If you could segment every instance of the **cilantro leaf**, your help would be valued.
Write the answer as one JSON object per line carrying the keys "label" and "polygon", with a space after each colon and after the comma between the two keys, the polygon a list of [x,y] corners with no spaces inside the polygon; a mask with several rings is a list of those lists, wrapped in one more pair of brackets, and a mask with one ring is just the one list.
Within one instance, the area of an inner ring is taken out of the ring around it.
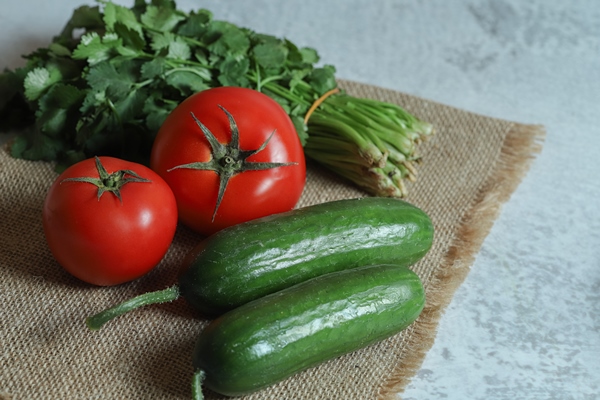
{"label": "cilantro leaf", "polygon": [[132,60],[122,60],[118,62],[112,63],[100,63],[90,68],[88,73],[86,79],[91,88],[102,91],[106,91],[107,96],[115,100],[126,97],[134,84],[136,83],[138,70],[138,63]]}
{"label": "cilantro leaf", "polygon": [[174,68],[165,73],[166,77],[165,79],[166,83],[179,91],[180,95],[184,98],[189,96],[194,93],[210,88],[209,82],[206,75],[201,72],[203,70],[197,70],[185,68]]}
{"label": "cilantro leaf", "polygon": [[[90,32],[82,36],[78,45],[72,55],[74,59],[86,60],[90,65],[94,65],[109,59],[111,56],[111,44],[103,43],[101,38],[97,32]],[[116,35],[112,36],[118,40]]]}
{"label": "cilantro leaf", "polygon": [[312,48],[305,47],[300,49],[300,52],[302,56],[302,61],[307,64],[316,64],[319,60],[319,56],[316,50]]}
{"label": "cilantro leaf", "polygon": [[264,43],[256,45],[253,49],[254,58],[258,65],[266,69],[278,69],[282,67],[287,57],[287,49],[279,43],[275,42],[276,43]]}
{"label": "cilantro leaf", "polygon": [[59,139],[50,137],[33,129],[24,131],[21,135],[16,137],[11,147],[11,155],[16,158],[21,158],[29,160],[35,160],[52,161],[58,159],[61,152],[64,148],[64,144]]}
{"label": "cilantro leaf", "polygon": [[165,69],[166,62],[163,57],[157,57],[149,61],[144,63],[141,67],[141,79],[153,79],[157,78],[164,73]]}
{"label": "cilantro leaf", "polygon": [[317,93],[321,95],[337,86],[335,78],[335,67],[328,65],[320,68],[314,69],[311,73],[308,80],[310,84]]}
{"label": "cilantro leaf", "polygon": [[210,44],[206,47],[216,55],[222,57],[227,56],[240,59],[246,56],[250,46],[250,40],[244,31],[235,25],[227,22],[219,21],[213,21],[207,33],[203,35],[203,40]]}
{"label": "cilantro leaf", "polygon": [[193,38],[199,38],[206,33],[206,26],[212,21],[213,15],[209,10],[201,9],[197,11],[193,11],[188,15],[186,20],[182,23],[178,29],[177,33],[180,35]]}
{"label": "cilantro leaf", "polygon": [[304,122],[304,118],[298,115],[291,115],[291,119],[296,129],[296,131],[298,135],[302,146],[304,147],[309,137],[307,125]]}
{"label": "cilantro leaf", "polygon": [[247,59],[238,60],[233,58],[227,58],[220,64],[219,69],[220,73],[218,77],[219,83],[224,86],[235,86],[246,87],[250,84],[246,77],[250,64],[249,60]]}
{"label": "cilantro leaf", "polygon": [[37,100],[45,91],[55,83],[61,81],[62,76],[58,68],[49,65],[48,68],[44,67],[38,67],[29,72],[25,78],[24,85],[26,98],[31,101]]}
{"label": "cilantro leaf", "polygon": [[171,42],[175,40],[175,35],[171,32],[161,32],[159,33],[155,33],[151,34],[151,38],[150,47],[155,51],[156,55],[164,49],[168,49]]}
{"label": "cilantro leaf", "polygon": [[84,96],[83,92],[74,86],[60,83],[52,86],[50,90],[40,98],[39,107],[36,113],[37,121],[40,128],[44,133],[57,138],[69,124],[69,113],[76,112]]}
{"label": "cilantro leaf", "polygon": [[52,54],[59,57],[70,57],[73,55],[72,54],[71,50],[67,47],[57,42],[54,42],[49,45],[49,49]]}
{"label": "cilantro leaf", "polygon": [[186,42],[182,38],[178,37],[175,40],[170,42],[168,48],[167,58],[173,59],[184,60],[188,60],[191,56],[191,52],[190,48]]}
{"label": "cilantro leaf", "polygon": [[141,17],[141,22],[149,28],[153,30],[164,32],[169,32],[173,30],[178,23],[185,19],[185,15],[170,7],[158,7],[150,4],[147,8],[145,13]]}
{"label": "cilantro leaf", "polygon": [[122,38],[123,42],[137,50],[143,49],[145,45],[145,41],[142,24],[138,21],[134,11],[123,6],[117,5],[111,2],[105,2],[103,20],[108,30],[115,32]]}
{"label": "cilantro leaf", "polygon": [[107,2],[105,3],[103,20],[109,30],[114,30],[118,23],[143,37],[142,27],[133,11],[123,6],[118,5],[111,2]]}
{"label": "cilantro leaf", "polygon": [[133,122],[138,114],[139,115],[143,109],[146,100],[148,95],[143,89],[131,90],[125,97],[114,103],[114,108],[118,115],[120,124],[121,125]]}
{"label": "cilantro leaf", "polygon": [[101,63],[89,69],[86,79],[92,89],[103,91],[112,86],[118,94],[126,95],[131,85],[127,82],[122,80],[112,63]]}
{"label": "cilantro leaf", "polygon": [[177,103],[163,101],[157,93],[148,96],[144,103],[143,110],[143,114],[146,115],[145,123],[150,132],[154,133],[158,131],[169,114],[175,107]]}
{"label": "cilantro leaf", "polygon": [[290,90],[293,91],[297,85],[300,85],[304,80],[311,72],[311,69],[307,68],[305,69],[300,69],[292,70],[290,74],[289,85]]}

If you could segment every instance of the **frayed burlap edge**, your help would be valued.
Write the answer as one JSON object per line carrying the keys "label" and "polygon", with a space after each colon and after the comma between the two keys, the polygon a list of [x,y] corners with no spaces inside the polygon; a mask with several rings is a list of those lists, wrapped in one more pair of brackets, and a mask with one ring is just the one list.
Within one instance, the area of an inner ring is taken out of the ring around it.
{"label": "frayed burlap edge", "polygon": [[501,152],[497,166],[480,189],[478,195],[463,216],[455,237],[443,260],[442,265],[437,269],[429,287],[436,289],[427,293],[427,303],[417,323],[413,325],[414,330],[407,344],[411,351],[383,385],[378,396],[378,400],[397,400],[411,379],[419,370],[427,353],[434,344],[438,324],[443,312],[450,302],[455,292],[465,279],[476,256],[500,211],[503,203],[507,201],[527,173],[536,154],[540,153],[545,135],[545,128],[540,125],[527,125],[514,123],[507,133]]}

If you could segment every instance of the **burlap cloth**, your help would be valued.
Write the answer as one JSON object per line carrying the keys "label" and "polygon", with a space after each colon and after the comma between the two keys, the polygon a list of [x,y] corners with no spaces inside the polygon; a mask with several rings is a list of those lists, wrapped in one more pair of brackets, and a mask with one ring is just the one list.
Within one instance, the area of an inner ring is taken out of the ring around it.
{"label": "burlap cloth", "polygon": [[[175,282],[181,259],[200,238],[185,228],[179,229],[171,249],[161,264],[147,276],[135,282],[116,287],[98,288],[81,283],[64,272],[53,259],[46,246],[41,223],[41,210],[45,193],[56,176],[51,164],[11,159],[3,149],[0,158],[0,399],[187,399],[191,397],[190,380],[192,374],[191,355],[195,339],[207,321],[198,319],[183,300],[138,310],[113,321],[97,332],[90,332],[83,323],[86,317],[115,303],[147,291],[161,289]],[[417,183],[409,185],[409,201],[425,210],[432,218],[436,231],[435,242],[429,254],[414,267],[426,287],[427,305],[419,319],[403,333],[383,342],[316,367],[246,398],[281,400],[301,399],[338,400],[393,399],[418,369],[434,340],[439,317],[462,281],[501,207],[520,182],[535,154],[540,151],[544,133],[542,127],[489,118],[381,88],[345,81],[340,84],[354,95],[398,103],[421,118],[434,124],[437,133],[419,148],[423,157]],[[359,197],[366,194],[331,174],[310,164],[306,189],[299,206],[344,198]],[[217,394],[206,391],[207,399],[221,399]]]}

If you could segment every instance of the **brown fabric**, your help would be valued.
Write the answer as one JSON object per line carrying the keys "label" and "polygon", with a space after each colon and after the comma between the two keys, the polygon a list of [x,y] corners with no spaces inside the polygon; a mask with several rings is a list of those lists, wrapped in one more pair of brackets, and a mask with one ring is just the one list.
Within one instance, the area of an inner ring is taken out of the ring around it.
{"label": "brown fabric", "polygon": [[[101,331],[91,332],[84,325],[85,317],[123,300],[144,292],[161,289],[175,282],[181,259],[200,238],[185,228],[179,228],[173,246],[161,264],[147,276],[133,283],[107,288],[91,287],[72,278],[59,267],[47,249],[41,225],[41,208],[46,191],[56,176],[50,164],[11,159],[2,149],[0,162],[0,399],[190,399],[191,355],[195,339],[207,321],[198,320],[182,299],[169,304],[144,308],[112,321]],[[414,268],[424,282],[428,303],[419,320],[402,333],[381,343],[326,363],[245,398],[279,400],[286,399],[393,399],[418,369],[434,340],[439,317],[466,275],[475,255],[504,202],[508,199],[526,172],[534,154],[540,151],[544,130],[541,126],[524,125],[474,114],[386,89],[346,81],[340,83],[351,94],[397,103],[436,126],[436,134],[419,148],[423,158],[417,182],[409,185],[409,201],[425,210],[434,221],[436,236],[433,248]],[[299,206],[339,199],[365,196],[360,190],[311,164],[306,189]],[[223,398],[206,390],[207,399]]]}

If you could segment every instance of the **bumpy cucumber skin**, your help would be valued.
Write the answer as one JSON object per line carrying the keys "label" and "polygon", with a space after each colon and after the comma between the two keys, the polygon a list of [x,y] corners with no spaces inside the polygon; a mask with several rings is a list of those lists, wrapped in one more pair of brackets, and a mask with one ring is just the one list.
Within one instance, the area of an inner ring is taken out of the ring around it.
{"label": "bumpy cucumber skin", "polygon": [[303,370],[385,339],[403,330],[416,320],[425,305],[425,296],[422,284],[418,276],[406,267],[394,265],[376,265],[326,274],[248,303],[213,320],[199,336],[194,353],[194,366],[196,370],[203,370],[206,375],[205,386],[219,393],[230,396],[244,395],[269,386]]}
{"label": "bumpy cucumber skin", "polygon": [[179,279],[180,291],[187,302],[204,315],[214,317],[250,301],[320,275],[336,271],[367,265],[391,263],[399,265],[410,266],[422,258],[432,246],[434,230],[431,220],[425,212],[405,201],[391,198],[369,197],[358,199],[342,200],[319,204],[263,218],[227,228],[206,239],[190,252],[183,264],[184,271]]}

